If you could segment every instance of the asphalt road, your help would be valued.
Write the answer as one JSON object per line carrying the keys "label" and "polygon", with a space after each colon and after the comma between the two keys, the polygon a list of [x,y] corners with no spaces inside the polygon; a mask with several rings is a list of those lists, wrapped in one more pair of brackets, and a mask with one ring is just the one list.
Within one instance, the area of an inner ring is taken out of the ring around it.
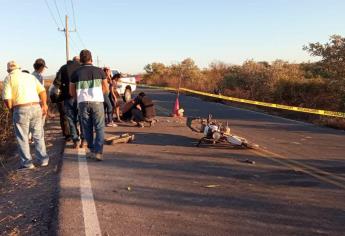
{"label": "asphalt road", "polygon": [[[135,134],[137,139],[133,143],[105,146],[103,162],[86,161],[81,150],[78,155],[76,151],[66,147],[61,175],[59,215],[57,226],[59,235],[90,235],[94,234],[111,235],[344,235],[345,229],[345,144],[344,132],[230,107],[222,104],[208,102],[192,97],[181,95],[180,104],[186,111],[186,116],[205,117],[210,113],[217,119],[228,120],[233,133],[246,138],[260,146],[259,150],[237,149],[221,146],[195,146],[201,134],[193,132],[186,126],[184,119],[176,119],[166,116],[170,113],[175,98],[175,94],[154,90],[144,90],[156,101],[159,117],[159,123],[151,128],[138,128],[125,124],[117,128],[107,128],[106,136],[127,132]],[[255,164],[246,163],[253,160]]]}

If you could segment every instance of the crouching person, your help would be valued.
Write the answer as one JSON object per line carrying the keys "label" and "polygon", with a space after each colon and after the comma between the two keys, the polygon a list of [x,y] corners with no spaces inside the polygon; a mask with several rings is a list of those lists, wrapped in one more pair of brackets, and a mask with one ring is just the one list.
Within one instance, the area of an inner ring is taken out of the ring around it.
{"label": "crouching person", "polygon": [[[104,128],[105,124],[104,109],[103,105],[104,99],[103,94],[106,90],[107,83],[105,74],[102,69],[99,68],[92,65],[92,56],[90,51],[86,50],[82,50],[80,53],[80,61],[82,65],[72,75],[69,87],[71,95],[77,98],[81,127],[85,139],[86,139],[89,151],[86,154],[88,158],[96,159],[100,161],[103,160]],[[93,130],[95,129],[96,134],[94,138]]]}
{"label": "crouching person", "polygon": [[138,96],[134,99],[134,109],[132,109],[132,113],[133,119],[137,124],[137,126],[142,127],[144,127],[144,123],[146,122],[150,124],[150,126],[153,126],[156,121],[155,117],[156,115],[154,104],[151,98],[144,93],[145,92],[140,92]]}
{"label": "crouching person", "polygon": [[47,166],[49,161],[46,151],[42,121],[42,117],[46,115],[48,110],[46,92],[44,86],[37,80],[35,76],[22,72],[16,62],[10,61],[7,65],[7,71],[9,74],[4,81],[3,98],[6,106],[13,111],[13,119],[14,129],[19,151],[19,155],[21,163],[21,169],[32,169],[36,167],[33,164],[32,157],[30,153],[29,138],[29,134],[31,131],[35,146],[35,158],[41,166]]}

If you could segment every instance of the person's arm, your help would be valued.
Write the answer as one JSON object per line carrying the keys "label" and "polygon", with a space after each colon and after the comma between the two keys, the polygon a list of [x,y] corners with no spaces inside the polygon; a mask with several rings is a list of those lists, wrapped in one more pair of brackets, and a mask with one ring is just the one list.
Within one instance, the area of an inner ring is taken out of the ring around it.
{"label": "person's arm", "polygon": [[13,108],[13,104],[11,99],[5,99],[4,102],[5,106],[10,110]]}
{"label": "person's arm", "polygon": [[115,88],[112,80],[111,83],[113,85],[109,86],[111,87],[110,92],[115,101],[117,101],[116,93],[115,92]]}
{"label": "person's arm", "polygon": [[106,79],[103,79],[102,82],[102,91],[104,95],[107,91],[107,89],[108,83]]}
{"label": "person's arm", "polygon": [[48,112],[47,97],[46,91],[41,91],[43,92],[39,93],[40,100],[41,102],[42,114],[43,116],[47,115]]}
{"label": "person's arm", "polygon": [[4,102],[5,106],[10,110],[13,108],[12,93],[12,91],[10,83],[10,78],[6,77],[3,84],[3,88],[2,95]]}
{"label": "person's arm", "polygon": [[38,96],[39,94],[41,108],[42,110],[42,116],[44,116],[48,114],[47,96],[45,88],[40,82],[37,78],[34,78],[36,85],[36,89]]}

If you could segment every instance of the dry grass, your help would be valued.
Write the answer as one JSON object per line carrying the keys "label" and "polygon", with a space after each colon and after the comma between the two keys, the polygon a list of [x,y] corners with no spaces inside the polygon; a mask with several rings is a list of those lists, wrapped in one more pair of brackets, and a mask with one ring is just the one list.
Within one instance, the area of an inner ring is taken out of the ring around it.
{"label": "dry grass", "polygon": [[[181,86],[196,90],[213,93],[220,93],[228,96],[273,103],[302,107],[335,111],[344,112],[345,108],[345,85],[344,80],[327,78],[322,77],[322,74],[309,71],[317,71],[317,65],[313,64],[292,64],[284,61],[278,60],[271,63],[263,62],[247,61],[241,65],[227,65],[220,62],[211,64],[209,68],[199,69],[191,59],[186,59],[180,63],[167,66],[161,63],[153,63],[145,66],[146,73],[143,82],[160,86],[178,87],[179,79],[182,77]],[[344,119],[327,118],[310,115],[307,119],[317,123],[345,130]],[[284,111],[271,110],[275,113],[279,113],[284,114]],[[300,117],[300,113],[296,113],[296,118]]]}

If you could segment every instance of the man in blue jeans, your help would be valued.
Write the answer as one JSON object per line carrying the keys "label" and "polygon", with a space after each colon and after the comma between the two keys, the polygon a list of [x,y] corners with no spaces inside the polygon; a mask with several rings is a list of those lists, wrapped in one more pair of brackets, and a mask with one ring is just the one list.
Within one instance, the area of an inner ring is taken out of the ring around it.
{"label": "man in blue jeans", "polygon": [[29,132],[31,132],[35,145],[35,158],[41,166],[48,166],[49,159],[46,150],[42,121],[42,117],[46,115],[48,110],[47,101],[47,97],[45,89],[41,83],[32,75],[22,72],[16,62],[10,61],[7,66],[7,70],[9,74],[4,81],[3,98],[6,105],[13,113],[13,120],[15,135],[18,143],[19,155],[21,162],[21,168],[26,169],[31,169],[35,168],[32,162],[32,157],[30,153],[29,138]]}
{"label": "man in blue jeans", "polygon": [[[90,51],[85,49],[80,52],[80,59],[81,67],[72,74],[71,81],[69,87],[71,95],[77,98],[80,119],[83,133],[88,145],[89,150],[87,153],[87,157],[99,160],[99,161],[103,160],[104,127],[105,126],[104,107],[103,105],[104,99],[103,95],[106,90],[107,83],[105,74],[102,69],[92,65],[92,55]],[[95,138],[93,132],[94,128],[96,133]]]}

